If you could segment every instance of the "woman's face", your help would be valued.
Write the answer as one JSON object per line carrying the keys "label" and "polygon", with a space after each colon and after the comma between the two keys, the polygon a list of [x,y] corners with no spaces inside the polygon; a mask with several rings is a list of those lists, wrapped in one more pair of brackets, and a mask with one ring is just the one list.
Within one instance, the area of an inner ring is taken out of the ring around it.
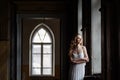
{"label": "woman's face", "polygon": [[77,44],[78,43],[82,43],[82,38],[79,34],[76,39]]}

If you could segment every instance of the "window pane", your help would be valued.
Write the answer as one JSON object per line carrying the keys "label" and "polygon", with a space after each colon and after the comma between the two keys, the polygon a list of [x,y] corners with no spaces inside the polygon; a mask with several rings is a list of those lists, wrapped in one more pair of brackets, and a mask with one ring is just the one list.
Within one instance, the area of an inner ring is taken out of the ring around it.
{"label": "window pane", "polygon": [[52,45],[43,45],[43,53],[52,53]]}
{"label": "window pane", "polygon": [[41,73],[41,69],[32,69],[32,74],[35,75],[40,75]]}
{"label": "window pane", "polygon": [[51,42],[51,38],[47,31],[45,29],[41,28],[38,32],[37,31],[33,37],[33,41],[31,42],[38,43],[42,43],[40,42],[49,43]]}
{"label": "window pane", "polygon": [[46,30],[42,28],[38,31],[38,34],[40,38],[41,42],[47,43],[45,42],[51,42],[51,39],[48,33],[47,31],[46,33]]}
{"label": "window pane", "polygon": [[52,69],[43,69],[43,75],[51,75],[52,73]]}
{"label": "window pane", "polygon": [[52,63],[52,60],[51,55],[43,55],[43,67],[51,67]]}
{"label": "window pane", "polygon": [[91,61],[92,67],[91,65],[92,71],[91,69],[93,75],[94,74],[100,74],[102,71],[101,66],[102,68],[101,61],[102,61],[101,58],[101,13],[97,10],[101,8],[101,0],[91,0],[91,22],[92,20],[91,25],[91,46],[92,44],[91,48],[92,46],[91,51],[91,56],[92,54],[91,58],[92,56]]}
{"label": "window pane", "polygon": [[32,42],[36,43],[40,43],[41,42],[40,38],[38,34],[38,32],[34,34],[36,35],[33,36],[33,38]]}
{"label": "window pane", "polygon": [[41,53],[41,45],[33,45],[32,49],[32,53]]}
{"label": "window pane", "polygon": [[41,67],[41,55],[39,54],[35,55],[34,53],[32,56],[32,67]]}
{"label": "window pane", "polygon": [[45,42],[46,44],[46,42],[50,43],[51,41],[50,35],[47,33],[46,34],[43,42]]}
{"label": "window pane", "polygon": [[38,36],[39,35],[41,41],[43,42],[44,38],[45,38],[46,32],[42,27],[38,32]]}

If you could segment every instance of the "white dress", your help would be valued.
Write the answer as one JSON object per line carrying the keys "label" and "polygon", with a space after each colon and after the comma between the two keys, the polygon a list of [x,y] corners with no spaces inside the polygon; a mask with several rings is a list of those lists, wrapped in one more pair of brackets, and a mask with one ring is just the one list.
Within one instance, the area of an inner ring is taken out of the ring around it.
{"label": "white dress", "polygon": [[[85,71],[85,67],[86,63],[76,64],[74,64],[74,63],[70,65],[70,70],[69,74],[70,72],[69,77],[70,79],[68,80],[83,80],[84,79]],[[84,58],[84,55],[83,50],[82,52],[78,54],[74,53],[73,52],[73,57],[72,55],[73,59]]]}

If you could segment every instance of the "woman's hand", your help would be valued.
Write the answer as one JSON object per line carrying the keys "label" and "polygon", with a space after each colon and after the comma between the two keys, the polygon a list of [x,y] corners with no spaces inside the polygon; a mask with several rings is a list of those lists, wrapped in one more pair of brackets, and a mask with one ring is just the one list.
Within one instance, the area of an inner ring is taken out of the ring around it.
{"label": "woman's hand", "polygon": [[82,58],[83,59],[75,59],[71,61],[74,63],[78,63],[78,64],[82,63],[86,63],[86,60]]}
{"label": "woman's hand", "polygon": [[82,58],[81,60],[88,62],[89,62],[89,59],[87,58]]}

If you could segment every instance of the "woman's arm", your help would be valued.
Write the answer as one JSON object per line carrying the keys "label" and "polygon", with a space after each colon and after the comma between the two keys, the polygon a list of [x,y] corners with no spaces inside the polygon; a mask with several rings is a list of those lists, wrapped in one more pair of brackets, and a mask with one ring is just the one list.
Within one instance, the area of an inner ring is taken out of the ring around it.
{"label": "woman's arm", "polygon": [[74,63],[84,63],[87,62],[83,59],[73,59],[72,55],[69,55],[70,59],[71,62]]}
{"label": "woman's arm", "polygon": [[80,63],[89,62],[89,58],[87,52],[87,50],[85,46],[83,46],[83,48],[84,58],[78,59],[75,60],[76,63]]}
{"label": "woman's arm", "polygon": [[87,52],[87,50],[85,46],[83,46],[83,52],[84,50],[83,54],[84,52],[84,58],[83,59],[87,62],[89,62],[89,58]]}
{"label": "woman's arm", "polygon": [[78,63],[78,64],[87,62],[83,59],[78,59],[80,60],[75,60],[74,63]]}
{"label": "woman's arm", "polygon": [[70,49],[69,54],[70,62],[75,63],[75,61],[72,56],[73,51],[71,50]]}
{"label": "woman's arm", "polygon": [[88,62],[89,59],[88,58],[87,54],[85,53],[86,51],[83,52],[86,54],[84,58],[78,59],[73,59],[72,54],[72,51],[70,51],[70,53],[71,55],[69,55],[70,59],[71,62],[74,63],[83,63]]}
{"label": "woman's arm", "polygon": [[70,56],[70,60],[72,63],[81,64],[79,63],[84,63],[87,62],[83,59],[75,59],[75,60],[71,57]]}

